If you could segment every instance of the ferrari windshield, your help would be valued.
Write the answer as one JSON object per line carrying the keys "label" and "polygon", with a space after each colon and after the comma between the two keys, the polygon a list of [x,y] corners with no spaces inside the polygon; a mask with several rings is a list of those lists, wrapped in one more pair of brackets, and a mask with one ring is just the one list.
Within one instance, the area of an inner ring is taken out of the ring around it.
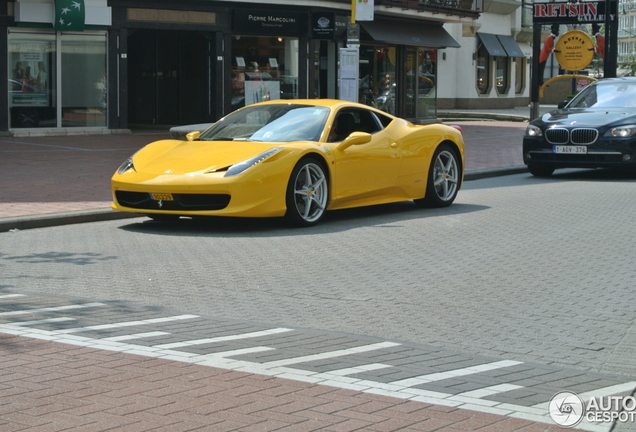
{"label": "ferrari windshield", "polygon": [[220,140],[281,142],[302,141],[318,141],[323,130],[330,111],[327,107],[303,105],[288,103],[280,103],[245,107],[228,115],[216,123],[201,135],[198,139],[208,141],[216,141]]}
{"label": "ferrari windshield", "polygon": [[636,82],[614,81],[609,82],[604,82],[590,85],[583,90],[572,101],[566,108],[585,108],[589,107],[606,108],[636,108]]}

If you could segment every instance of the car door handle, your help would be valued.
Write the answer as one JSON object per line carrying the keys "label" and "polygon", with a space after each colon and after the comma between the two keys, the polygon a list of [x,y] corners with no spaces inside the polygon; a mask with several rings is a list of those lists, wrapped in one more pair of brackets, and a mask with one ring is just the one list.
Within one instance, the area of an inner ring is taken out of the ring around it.
{"label": "car door handle", "polygon": [[395,149],[396,148],[398,148],[398,146],[397,142],[392,142],[390,146]]}

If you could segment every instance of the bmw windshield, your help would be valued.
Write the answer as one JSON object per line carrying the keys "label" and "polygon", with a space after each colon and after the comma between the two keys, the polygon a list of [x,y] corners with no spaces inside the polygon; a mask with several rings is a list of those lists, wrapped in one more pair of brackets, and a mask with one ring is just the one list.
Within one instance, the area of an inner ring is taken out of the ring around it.
{"label": "bmw windshield", "polygon": [[574,98],[567,108],[629,108],[636,109],[636,82],[613,81],[590,85],[583,90]]}

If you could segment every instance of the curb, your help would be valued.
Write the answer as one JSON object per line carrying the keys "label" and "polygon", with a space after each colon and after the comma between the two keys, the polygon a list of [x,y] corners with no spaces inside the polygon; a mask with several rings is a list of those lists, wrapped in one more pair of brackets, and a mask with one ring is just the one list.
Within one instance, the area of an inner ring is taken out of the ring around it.
{"label": "curb", "polygon": [[140,214],[117,212],[109,208],[107,209],[98,209],[59,213],[55,213],[0,219],[0,232],[38,228],[90,222],[104,221],[129,218],[140,217]]}
{"label": "curb", "polygon": [[[143,214],[119,212],[109,209],[100,209],[38,215],[16,217],[12,218],[0,219],[0,233],[15,230],[21,230],[81,223],[104,221],[141,217],[143,217]],[[464,174],[464,181],[468,181],[510,175],[528,172],[526,166],[518,166],[518,167],[478,170],[472,170]]]}
{"label": "curb", "polygon": [[476,112],[451,112],[439,111],[436,116],[445,122],[452,121],[464,121],[468,120],[483,121],[500,121],[523,122],[529,122],[528,116],[511,114],[484,113]]}

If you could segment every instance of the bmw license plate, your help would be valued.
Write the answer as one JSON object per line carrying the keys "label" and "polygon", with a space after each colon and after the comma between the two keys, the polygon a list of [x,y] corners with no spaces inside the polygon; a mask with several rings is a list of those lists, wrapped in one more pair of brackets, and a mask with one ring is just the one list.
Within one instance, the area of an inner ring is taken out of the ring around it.
{"label": "bmw license plate", "polygon": [[153,200],[160,201],[172,201],[174,200],[172,194],[166,193],[153,193],[152,196]]}
{"label": "bmw license plate", "polygon": [[557,145],[553,146],[553,153],[562,154],[587,154],[587,147],[585,146],[555,146]]}

